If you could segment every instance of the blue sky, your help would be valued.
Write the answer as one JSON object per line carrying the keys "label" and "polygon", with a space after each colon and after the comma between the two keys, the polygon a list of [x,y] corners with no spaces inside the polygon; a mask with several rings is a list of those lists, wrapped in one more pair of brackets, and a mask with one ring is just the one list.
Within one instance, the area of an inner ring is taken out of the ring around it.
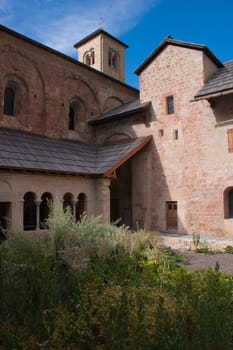
{"label": "blue sky", "polygon": [[101,21],[104,29],[130,46],[126,53],[126,82],[138,88],[138,78],[132,73],[158,44],[163,40],[166,35],[170,35],[175,39],[204,44],[223,62],[233,58],[233,0],[122,0],[15,0],[0,0],[0,23],[18,32],[47,45],[72,57],[76,57],[76,52],[72,45],[101,26]]}

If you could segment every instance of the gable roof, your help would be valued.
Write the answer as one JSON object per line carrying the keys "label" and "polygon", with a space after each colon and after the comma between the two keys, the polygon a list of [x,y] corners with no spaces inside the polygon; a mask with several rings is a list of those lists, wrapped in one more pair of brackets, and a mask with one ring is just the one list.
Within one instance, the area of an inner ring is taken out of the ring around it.
{"label": "gable roof", "polygon": [[207,46],[183,41],[176,40],[171,37],[172,36],[167,36],[157,47],[143,62],[135,71],[134,73],[138,75],[148,66],[150,62],[156,58],[168,45],[172,45],[191,49],[203,51],[216,65],[218,67],[222,67],[223,65],[216,57],[208,48]]}
{"label": "gable roof", "polygon": [[127,45],[118,39],[107,32],[101,28],[99,29],[98,29],[81,40],[74,45],[75,48],[77,48],[79,47],[90,40],[101,34],[103,34],[107,36],[113,40],[117,42],[126,48],[128,48],[128,45]]}
{"label": "gable roof", "polygon": [[134,114],[145,110],[149,107],[151,103],[149,102],[144,103],[140,103],[139,99],[131,101],[130,101],[126,103],[113,108],[113,109],[108,110],[98,115],[91,118],[88,122],[91,125],[95,125],[102,124],[108,122],[110,122],[114,120],[124,118]]}
{"label": "gable roof", "polygon": [[135,154],[149,142],[151,138],[147,137],[127,140],[116,144],[100,145],[94,145],[88,144],[78,141],[72,141],[57,139],[51,139],[46,137],[11,129],[0,128],[0,169],[24,170],[50,173],[69,174],[96,176],[110,176],[113,168],[114,170]]}
{"label": "gable roof", "polygon": [[210,78],[204,85],[202,89],[195,95],[195,99],[201,99],[210,97],[210,98],[220,94],[224,94],[228,93],[233,92],[233,60],[230,61],[226,62],[225,62],[223,67],[219,68]]}

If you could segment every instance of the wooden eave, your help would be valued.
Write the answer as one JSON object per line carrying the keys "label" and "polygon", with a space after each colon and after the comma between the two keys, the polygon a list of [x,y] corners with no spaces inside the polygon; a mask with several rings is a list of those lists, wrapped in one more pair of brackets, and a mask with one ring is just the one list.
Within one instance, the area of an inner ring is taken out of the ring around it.
{"label": "wooden eave", "polygon": [[103,176],[106,178],[113,179],[111,178],[116,178],[116,170],[127,161],[137,153],[143,148],[151,141],[152,137],[152,135],[148,135],[141,144],[136,147],[129,153],[123,158],[118,162],[114,164],[114,166],[109,169],[105,172]]}

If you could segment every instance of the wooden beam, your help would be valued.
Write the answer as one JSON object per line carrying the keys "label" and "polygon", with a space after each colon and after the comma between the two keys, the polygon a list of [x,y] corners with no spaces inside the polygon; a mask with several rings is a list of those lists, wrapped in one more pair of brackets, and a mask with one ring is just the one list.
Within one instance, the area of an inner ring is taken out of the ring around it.
{"label": "wooden beam", "polygon": [[107,171],[104,173],[104,177],[112,179],[116,178],[116,170],[128,160],[137,153],[143,148],[151,141],[152,137],[152,135],[148,135],[141,144],[136,147],[124,157],[119,161],[112,167]]}

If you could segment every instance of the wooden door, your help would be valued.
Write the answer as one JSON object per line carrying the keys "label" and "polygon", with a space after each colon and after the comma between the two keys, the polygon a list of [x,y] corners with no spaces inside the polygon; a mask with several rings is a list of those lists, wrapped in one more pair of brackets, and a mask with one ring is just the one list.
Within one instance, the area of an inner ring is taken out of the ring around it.
{"label": "wooden door", "polygon": [[168,230],[170,228],[176,229],[177,227],[177,202],[167,202],[166,205],[167,224],[167,226]]}

